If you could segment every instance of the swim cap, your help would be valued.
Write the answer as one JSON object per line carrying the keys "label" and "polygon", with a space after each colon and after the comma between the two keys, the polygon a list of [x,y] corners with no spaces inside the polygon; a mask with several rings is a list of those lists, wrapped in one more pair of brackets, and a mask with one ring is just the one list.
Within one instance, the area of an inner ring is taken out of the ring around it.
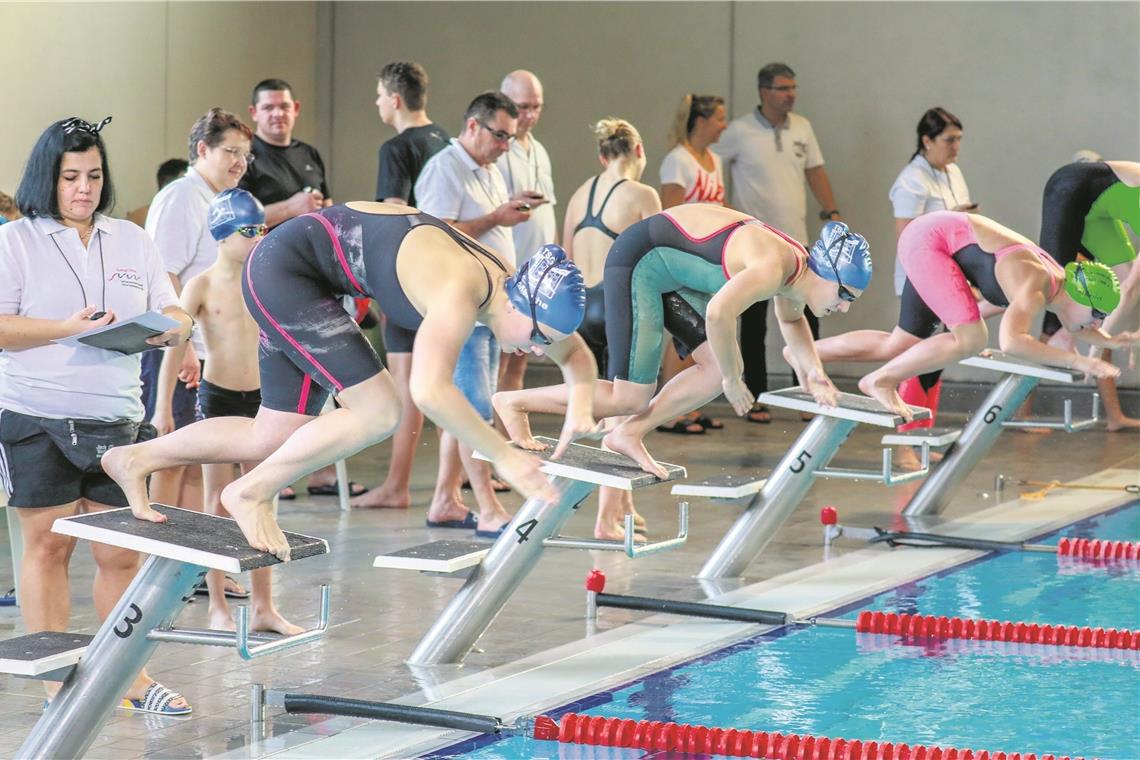
{"label": "swim cap", "polygon": [[211,234],[216,241],[221,241],[233,234],[241,227],[261,225],[265,223],[265,213],[262,205],[250,192],[232,187],[221,192],[211,201],[209,208],[208,224]]}
{"label": "swim cap", "polygon": [[1112,269],[1098,262],[1071,262],[1065,265],[1065,277],[1064,286],[1067,293],[1075,302],[1087,306],[1105,316],[1119,305],[1121,298],[1119,281]]}
{"label": "swim cap", "polygon": [[865,290],[871,281],[872,267],[868,243],[863,236],[850,231],[847,225],[841,222],[828,222],[821,231],[821,236],[810,249],[807,263],[813,272],[827,281],[837,282],[849,287]]}
{"label": "swim cap", "polygon": [[525,262],[506,282],[506,291],[511,303],[524,314],[532,314],[537,321],[565,334],[573,333],[579,326],[583,318],[585,309],[585,289],[583,277],[578,267],[571,261],[559,245],[547,244]]}

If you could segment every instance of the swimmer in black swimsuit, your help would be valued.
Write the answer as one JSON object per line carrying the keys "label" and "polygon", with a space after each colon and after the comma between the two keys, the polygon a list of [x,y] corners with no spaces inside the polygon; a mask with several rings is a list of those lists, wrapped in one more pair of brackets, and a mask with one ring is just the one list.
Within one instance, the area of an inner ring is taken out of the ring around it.
{"label": "swimmer in black swimsuit", "polygon": [[[575,331],[583,317],[584,293],[580,272],[557,246],[546,246],[515,272],[502,258],[439,220],[405,206],[362,202],[330,207],[277,226],[250,255],[243,283],[247,306],[261,329],[260,358],[262,405],[256,418],[224,417],[205,420],[144,444],[116,449],[111,463],[136,515],[149,513],[146,475],[174,464],[264,460],[224,490],[221,500],[253,547],[287,560],[290,550],[274,517],[273,497],[279,489],[313,470],[349,456],[388,437],[398,423],[400,405],[391,377],[340,302],[344,295],[374,298],[390,321],[418,332],[413,351],[411,392],[417,407],[460,441],[490,456],[500,474],[525,497],[558,498],[535,458],[510,446],[477,414],[451,380],[460,349],[476,322],[488,325],[505,351],[545,353],[561,365],[573,399],[557,454],[574,438],[593,429],[592,386],[597,372],[589,352]],[[330,392],[336,395],[341,407],[318,417]]]}

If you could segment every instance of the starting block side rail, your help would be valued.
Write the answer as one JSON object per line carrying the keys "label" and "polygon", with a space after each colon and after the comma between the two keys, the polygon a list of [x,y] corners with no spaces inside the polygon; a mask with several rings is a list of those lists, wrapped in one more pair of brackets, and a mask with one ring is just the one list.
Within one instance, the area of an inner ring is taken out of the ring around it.
{"label": "starting block side rail", "polygon": [[928,443],[922,442],[920,449],[920,466],[918,470],[895,472],[893,466],[893,451],[889,448],[884,448],[882,454],[882,471],[875,471],[839,468],[822,468],[813,473],[818,477],[858,480],[868,480],[883,483],[887,487],[909,482],[926,477],[930,470],[930,447]]}
{"label": "starting block side rail", "polygon": [[1072,399],[1063,399],[1063,417],[1059,420],[1042,419],[1010,420],[1003,422],[1003,427],[1010,428],[1041,428],[1061,430],[1065,432],[1078,432],[1094,426],[1099,422],[1100,404],[1099,393],[1093,392],[1091,402],[1091,417],[1082,420],[1074,421],[1073,416],[1073,404]]}
{"label": "starting block side rail", "polygon": [[678,547],[687,541],[689,522],[689,506],[687,502],[680,502],[678,506],[678,533],[675,537],[651,543],[637,543],[636,538],[633,514],[624,515],[625,538],[619,541],[602,539],[570,537],[558,535],[545,539],[544,545],[549,548],[561,548],[612,551],[623,551],[630,559]]}

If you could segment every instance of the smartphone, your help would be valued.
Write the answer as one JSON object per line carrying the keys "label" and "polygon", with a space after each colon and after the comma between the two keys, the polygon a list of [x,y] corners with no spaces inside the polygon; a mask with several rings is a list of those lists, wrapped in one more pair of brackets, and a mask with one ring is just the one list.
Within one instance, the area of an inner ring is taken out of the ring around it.
{"label": "smartphone", "polygon": [[523,203],[516,207],[516,208],[523,211],[528,211],[532,210],[532,206],[527,203]]}

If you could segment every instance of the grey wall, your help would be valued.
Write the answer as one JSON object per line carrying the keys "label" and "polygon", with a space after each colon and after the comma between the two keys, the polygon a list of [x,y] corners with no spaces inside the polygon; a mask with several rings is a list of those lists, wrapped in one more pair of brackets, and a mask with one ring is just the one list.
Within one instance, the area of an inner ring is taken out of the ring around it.
{"label": "grey wall", "polygon": [[[925,108],[941,104],[965,120],[966,132],[960,163],[983,212],[1035,239],[1040,223],[1040,192],[1046,177],[1078,148],[1092,148],[1109,157],[1140,157],[1140,5],[1132,2],[836,2],[693,2],[165,3],[0,4],[0,64],[10,75],[0,110],[0,189],[13,190],[32,141],[50,120],[75,114],[93,118],[116,116],[106,135],[120,192],[119,213],[149,200],[156,164],[183,151],[192,119],[215,104],[244,114],[251,84],[269,75],[290,79],[303,106],[296,135],[322,150],[338,201],[373,197],[377,146],[393,133],[379,122],[373,103],[376,71],[387,61],[410,58],[426,65],[432,80],[429,113],[453,134],[468,101],[514,68],[532,68],[545,83],[547,107],[536,132],[552,153],[558,194],[563,201],[597,167],[589,124],[606,114],[627,117],[643,132],[650,160],[645,180],[655,185],[668,125],[679,96],[690,90],[725,94],[733,116],[749,111],[756,103],[755,70],[764,63],[781,59],[796,68],[800,89],[797,109],[813,121],[840,206],[850,222],[871,240],[879,275],[850,315],[825,325],[825,333],[861,327],[889,328],[897,317],[891,278],[895,234],[886,192],[913,149],[915,124]],[[769,342],[773,373],[782,371],[778,338]],[[971,377],[954,368],[951,377]]]}

